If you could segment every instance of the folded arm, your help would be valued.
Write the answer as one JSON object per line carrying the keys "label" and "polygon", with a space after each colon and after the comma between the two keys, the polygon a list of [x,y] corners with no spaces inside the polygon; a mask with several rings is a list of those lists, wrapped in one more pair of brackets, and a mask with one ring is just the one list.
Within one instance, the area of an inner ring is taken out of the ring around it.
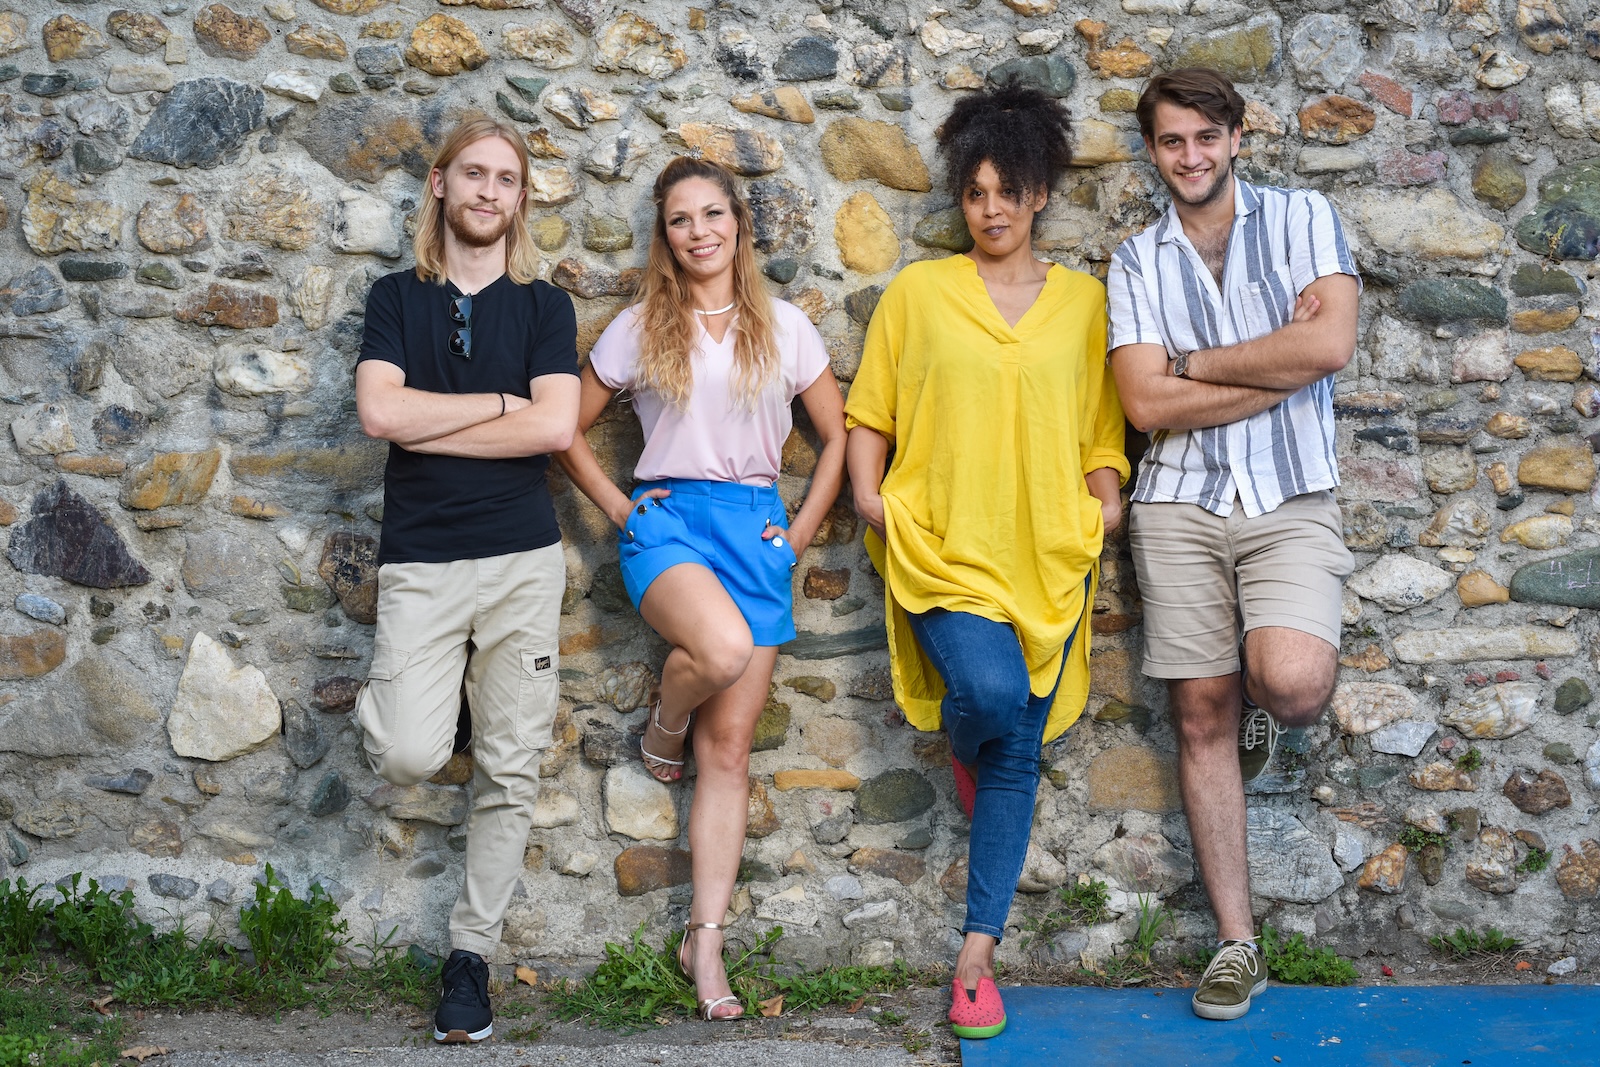
{"label": "folded arm", "polygon": [[559,451],[569,445],[577,415],[578,379],[568,374],[543,375],[530,381],[530,399],[509,393],[443,394],[405,387],[403,369],[380,360],[367,360],[358,365],[356,379],[357,408],[362,427],[369,436],[390,441],[412,452],[473,458],[516,458]]}
{"label": "folded arm", "polygon": [[1189,356],[1187,375],[1194,380],[1219,385],[1248,386],[1270,389],[1297,390],[1343,369],[1354,353],[1358,324],[1359,283],[1351,275],[1333,274],[1317,278],[1300,293],[1291,322],[1256,339],[1229,346],[1196,351]]}
{"label": "folded arm", "polygon": [[1354,353],[1359,285],[1353,277],[1335,274],[1317,279],[1299,295],[1289,324],[1248,342],[1190,353],[1185,379],[1172,374],[1168,350],[1158,344],[1128,344],[1111,351],[1111,359],[1122,404],[1129,421],[1141,431],[1198,429],[1227,424],[1269,409],[1301,388],[1343,368]]}
{"label": "folded arm", "polygon": [[430,392],[406,386],[404,369],[381,359],[367,359],[357,365],[355,386],[358,415],[362,429],[368,436],[411,448],[416,444],[438,438],[499,417],[503,406],[509,411],[513,403],[527,404],[526,399],[494,393],[453,394]]}

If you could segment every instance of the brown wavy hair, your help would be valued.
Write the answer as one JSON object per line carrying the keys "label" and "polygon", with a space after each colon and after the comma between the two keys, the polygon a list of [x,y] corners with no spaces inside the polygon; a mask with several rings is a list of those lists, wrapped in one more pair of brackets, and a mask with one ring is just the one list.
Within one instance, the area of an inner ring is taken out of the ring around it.
{"label": "brown wavy hair", "polygon": [[447,281],[444,254],[444,234],[448,224],[444,218],[444,199],[432,195],[431,172],[445,170],[464,149],[484,138],[498,137],[515,148],[521,174],[522,200],[513,213],[513,222],[506,233],[506,273],[518,284],[527,284],[536,279],[539,265],[538,249],[529,232],[530,199],[527,195],[530,185],[530,163],[527,148],[515,127],[478,112],[465,115],[444,139],[430,166],[430,182],[424,194],[424,202],[417,210],[413,247],[416,274],[420,280],[442,285]]}
{"label": "brown wavy hair", "polygon": [[731,171],[709,160],[678,155],[664,167],[653,186],[655,218],[646,267],[636,298],[640,346],[637,368],[639,383],[681,410],[687,405],[692,388],[696,324],[686,277],[668,243],[664,200],[672,188],[682,181],[698,178],[713,182],[725,195],[739,229],[732,263],[735,312],[734,393],[745,407],[753,407],[757,397],[776,376],[779,364],[772,300],[760,279],[753,251],[754,219]]}
{"label": "brown wavy hair", "polygon": [[1224,126],[1230,131],[1242,128],[1246,104],[1229,79],[1220,72],[1207,68],[1181,68],[1157,75],[1148,82],[1136,106],[1136,117],[1144,139],[1151,140],[1154,136],[1155,111],[1162,102],[1199,112],[1211,122]]}

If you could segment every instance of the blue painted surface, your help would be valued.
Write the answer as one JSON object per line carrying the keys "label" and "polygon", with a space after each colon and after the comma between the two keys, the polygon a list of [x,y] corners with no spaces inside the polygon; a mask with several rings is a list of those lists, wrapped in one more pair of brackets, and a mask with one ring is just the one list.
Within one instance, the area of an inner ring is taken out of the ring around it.
{"label": "blue painted surface", "polygon": [[1251,1065],[1302,1067],[1512,1067],[1600,1067],[1600,986],[1519,986],[1400,986],[1339,989],[1271,986],[1254,1000],[1249,1014],[1230,1022],[1202,1021],[1190,1011],[1191,989],[1001,988],[1009,1019],[1006,1031],[992,1040],[960,1042],[964,1067],[1018,1067],[1128,1065],[1140,1067]]}

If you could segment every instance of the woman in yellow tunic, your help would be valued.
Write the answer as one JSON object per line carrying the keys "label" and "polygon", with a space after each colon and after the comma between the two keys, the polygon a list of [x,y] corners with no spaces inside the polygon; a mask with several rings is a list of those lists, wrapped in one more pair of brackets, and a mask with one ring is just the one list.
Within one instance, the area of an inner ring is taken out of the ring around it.
{"label": "woman in yellow tunic", "polygon": [[869,326],[863,360],[846,403],[847,459],[857,509],[871,528],[866,544],[885,582],[892,675],[896,699],[915,727],[948,730],[958,794],[972,821],[964,944],[956,962],[950,1019],[961,1037],[989,1037],[1004,1028],[1004,1011],[993,981],[993,959],[1022,867],[1031,827],[1042,742],[1061,733],[1080,714],[1087,695],[1089,618],[1103,535],[1121,521],[1120,485],[1130,471],[1123,450],[1124,420],[1105,361],[1105,289],[1094,277],[1034,258],[1031,225],[1070,159],[1068,114],[1061,104],[1034,89],[1008,84],[958,102],[937,135],[952,194],[961,206],[975,245],[968,253],[906,266],[885,291]]}

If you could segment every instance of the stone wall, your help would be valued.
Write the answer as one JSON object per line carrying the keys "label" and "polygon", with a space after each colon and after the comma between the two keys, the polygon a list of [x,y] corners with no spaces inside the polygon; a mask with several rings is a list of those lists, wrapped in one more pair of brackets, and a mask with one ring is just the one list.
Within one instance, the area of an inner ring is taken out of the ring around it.
{"label": "stone wall", "polygon": [[[1600,652],[1594,447],[1600,447],[1600,307],[1589,293],[1600,216],[1600,24],[1567,0],[1395,0],[1255,6],[1223,0],[952,0],[948,10],[887,0],[685,5],[657,0],[274,0],[237,4],[12,1],[0,15],[0,390],[11,432],[0,452],[0,522],[9,527],[0,646],[0,875],[48,882],[77,869],[133,887],[145,915],[202,926],[271,862],[291,885],[329,884],[361,935],[378,922],[436,949],[459,878],[468,767],[454,761],[433,784],[397,790],[364,769],[350,710],[370,652],[384,448],[358,433],[350,383],[370,281],[409,262],[406,226],[433,141],[459,111],[475,105],[515,121],[537,157],[535,228],[549,277],[575,296],[584,351],[623,303],[648,235],[648,181],[671,154],[693,147],[747,175],[765,274],[819,324],[847,384],[880,286],[905,262],[961,248],[965,233],[931,172],[931,131],[960,93],[1011,70],[1067,99],[1077,120],[1079,161],[1038,228],[1043,254],[1101,275],[1113,247],[1165,206],[1130,115],[1141,79],[1153,69],[1208,62],[1234,75],[1251,102],[1240,170],[1254,180],[1324,189],[1340,208],[1367,281],[1359,351],[1337,386],[1347,539],[1359,561],[1346,598],[1344,668],[1333,714],[1287,739],[1283,757],[1250,791],[1257,915],[1353,952],[1415,951],[1418,936],[1491,923],[1555,955],[1595,958],[1600,754],[1592,695]],[[796,573],[799,639],[784,650],[754,759],[748,866],[734,907],[742,935],[782,922],[790,955],[813,962],[945,959],[961,914],[965,836],[940,738],[906,728],[885,684],[881,594],[844,505]],[[663,646],[627,607],[605,521],[557,477],[570,577],[562,625],[563,710],[501,958],[590,957],[641,922],[660,932],[686,901],[685,792],[654,785],[630,753]],[[1163,692],[1139,674],[1139,600],[1124,544],[1111,545],[1095,622],[1095,695],[1083,721],[1052,747],[1015,923],[1048,908],[1051,889],[1082,873],[1112,882],[1118,921],[1034,947],[1059,961],[1103,953],[1126,935],[1136,892],[1165,896],[1187,938],[1211,934],[1174,788]],[[612,413],[591,435],[606,463],[624,473],[640,443],[631,415]],[[816,443],[802,429],[785,448],[784,497],[801,496]]]}

